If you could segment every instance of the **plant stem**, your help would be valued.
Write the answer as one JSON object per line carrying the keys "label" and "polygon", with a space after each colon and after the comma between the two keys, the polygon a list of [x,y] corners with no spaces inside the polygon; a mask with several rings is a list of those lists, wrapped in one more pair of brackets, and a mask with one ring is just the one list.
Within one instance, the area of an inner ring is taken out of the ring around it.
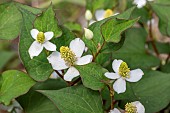
{"label": "plant stem", "polygon": [[56,69],[55,71],[60,77],[61,78],[63,79],[63,75],[61,75]]}
{"label": "plant stem", "polygon": [[96,58],[105,44],[107,42],[104,41],[102,45],[98,47],[100,48],[97,49],[97,51],[93,58],[92,62],[94,62]]}
{"label": "plant stem", "polygon": [[111,111],[114,107],[114,101],[113,103],[114,97],[114,92],[112,88],[108,85],[107,86],[110,92],[111,102]]}
{"label": "plant stem", "polygon": [[166,59],[166,63],[168,63],[168,61],[170,58],[170,53],[169,53],[167,58]]}
{"label": "plant stem", "polygon": [[[150,22],[149,29],[149,36],[151,40],[151,43],[155,53],[156,53],[157,57],[159,57],[159,53],[157,48],[154,42],[154,40],[152,30],[152,22]],[[151,15],[152,15],[152,14],[151,13]]]}
{"label": "plant stem", "polygon": [[81,82],[81,77],[79,77],[79,78],[75,80],[75,81],[70,84],[72,86],[79,82],[80,80]]}

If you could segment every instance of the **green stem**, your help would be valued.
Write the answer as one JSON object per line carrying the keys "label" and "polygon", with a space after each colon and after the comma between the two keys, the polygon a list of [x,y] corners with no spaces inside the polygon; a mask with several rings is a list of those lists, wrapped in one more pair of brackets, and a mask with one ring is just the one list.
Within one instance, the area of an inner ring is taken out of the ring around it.
{"label": "green stem", "polygon": [[105,44],[107,42],[104,41],[102,45],[98,48],[96,53],[93,58],[92,62],[94,62],[96,58]]}
{"label": "green stem", "polygon": [[111,102],[111,111],[114,107],[114,91],[108,84],[107,86],[110,92]]}

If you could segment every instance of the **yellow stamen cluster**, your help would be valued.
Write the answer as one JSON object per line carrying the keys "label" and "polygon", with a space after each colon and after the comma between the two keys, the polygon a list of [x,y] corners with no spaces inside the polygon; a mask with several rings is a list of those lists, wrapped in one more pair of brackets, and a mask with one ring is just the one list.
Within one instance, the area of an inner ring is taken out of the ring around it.
{"label": "yellow stamen cluster", "polygon": [[45,40],[45,36],[43,32],[39,32],[37,36],[37,41],[42,44],[42,42],[43,44]]}
{"label": "yellow stamen cluster", "polygon": [[137,107],[131,103],[127,103],[125,106],[125,113],[137,113]]}
{"label": "yellow stamen cluster", "polygon": [[104,18],[107,18],[113,15],[113,11],[111,9],[107,9],[104,14]]}
{"label": "yellow stamen cluster", "polygon": [[62,46],[60,48],[61,58],[63,58],[66,63],[67,66],[71,66],[74,65],[75,61],[76,63],[76,56],[68,47]]}
{"label": "yellow stamen cluster", "polygon": [[130,76],[129,77],[130,68],[128,68],[128,66],[126,62],[122,62],[119,68],[119,75],[120,75],[125,78],[129,78]]}

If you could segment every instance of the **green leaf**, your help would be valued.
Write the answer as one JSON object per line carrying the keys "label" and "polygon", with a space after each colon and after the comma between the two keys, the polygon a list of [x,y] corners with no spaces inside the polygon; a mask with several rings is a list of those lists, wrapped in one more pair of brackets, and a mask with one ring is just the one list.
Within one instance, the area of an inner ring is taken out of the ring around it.
{"label": "green leaf", "polygon": [[29,5],[20,4],[22,3],[15,2],[16,7],[24,9],[36,15],[39,14],[43,13],[42,12],[41,9],[36,8],[28,6]]}
{"label": "green leaf", "polygon": [[111,19],[105,22],[101,27],[101,31],[102,35],[106,42],[113,42],[118,43],[120,41],[121,37],[122,36],[120,36],[122,32],[131,27],[137,22],[139,18],[131,20],[123,20],[115,19]]}
{"label": "green leaf", "polygon": [[7,40],[16,38],[18,36],[20,29],[21,25],[22,17],[20,13],[13,2],[9,2],[9,3],[0,4],[0,39],[7,39]]}
{"label": "green leaf", "polygon": [[82,29],[80,24],[71,22],[68,22],[63,25],[69,29],[69,30],[74,31],[81,31]]}
{"label": "green leaf", "polygon": [[159,18],[159,27],[160,31],[163,35],[170,36],[170,22],[169,24],[170,18],[170,11],[169,13],[170,7],[169,8],[170,4],[169,5],[167,4],[158,4],[154,3],[156,4],[151,4],[151,6],[152,8]]}
{"label": "green leaf", "polygon": [[88,89],[81,85],[82,86],[75,86],[62,89],[58,90],[54,90],[50,91],[46,90],[40,90],[40,92],[52,100],[53,102],[58,108],[62,113],[96,113],[103,113],[102,104],[101,98],[99,92]]}
{"label": "green leaf", "polygon": [[166,64],[162,66],[161,67],[161,71],[166,73],[170,73],[170,62]]}
{"label": "green leaf", "polygon": [[128,9],[122,13],[117,16],[116,18],[119,19],[128,19],[132,16],[131,15],[136,7],[134,7],[136,6],[132,7]]}
{"label": "green leaf", "polygon": [[2,80],[3,78],[2,85],[0,91],[0,102],[4,103],[5,105],[9,105],[11,100],[17,97],[26,93],[35,83],[28,75],[22,72],[14,70],[10,70],[8,71],[7,71],[3,73],[2,74]]}
{"label": "green leaf", "polygon": [[75,67],[79,70],[81,78],[82,78],[83,85],[94,90],[99,90],[101,89],[106,85],[101,81],[105,79],[104,73],[108,71],[107,70],[103,68],[99,65],[94,63],[92,63],[85,65],[81,66],[77,66]]}
{"label": "green leaf", "polygon": [[170,1],[168,0],[158,0],[154,1],[154,3],[165,4],[166,5],[170,5]]}
{"label": "green leaf", "polygon": [[[165,43],[154,41],[155,44],[158,51],[158,53],[161,53],[159,54],[164,53],[170,53],[170,48],[169,50],[170,47],[170,43]],[[149,50],[150,48],[153,52],[154,50],[152,44],[152,42],[150,42],[148,48],[149,46]]]}
{"label": "green leaf", "polygon": [[34,57],[32,60],[29,55],[28,50],[29,49],[31,44],[33,43],[34,39],[31,37],[30,30],[33,29],[33,25],[32,24],[36,17],[36,16],[24,9],[20,8],[21,13],[22,11],[23,19],[23,24],[20,36],[19,49],[20,57],[27,71],[32,78],[37,81],[43,81],[47,79],[51,74],[53,70],[47,59],[47,56],[45,51],[42,51],[40,55],[38,57]]}
{"label": "green leaf", "polygon": [[98,55],[95,61],[96,63],[102,65],[100,66],[105,67],[110,63],[111,59],[111,54],[109,53],[102,53],[98,54]]}
{"label": "green leaf", "polygon": [[0,70],[4,67],[9,60],[13,57],[15,53],[14,52],[4,51],[0,51],[0,55],[1,53],[0,58]]}
{"label": "green leaf", "polygon": [[10,40],[16,38],[18,35],[19,34],[22,23],[22,16],[18,9],[18,8],[22,8],[35,14],[40,14],[42,10],[35,8],[25,5],[15,2],[8,2],[6,3],[0,4],[0,18],[1,16],[0,21],[0,39],[5,39]]}
{"label": "green leaf", "polygon": [[165,74],[161,72],[155,71],[144,71],[144,75],[141,80],[135,83],[128,83],[127,81],[127,85],[126,92],[122,94],[115,94],[115,99],[118,100],[128,101],[131,102],[136,101],[140,101],[144,106],[146,110],[146,113],[154,113],[159,111],[164,108],[169,104],[170,96],[170,88],[169,90],[170,84],[169,85],[170,78],[170,74]]}
{"label": "green leaf", "polygon": [[44,12],[39,16],[37,17],[34,23],[34,27],[40,31],[45,32],[51,31],[55,34],[54,35],[55,38],[61,36],[62,34],[62,32],[58,25],[58,23],[55,17],[55,12],[53,10],[52,5],[50,5],[45,12]]}
{"label": "green leaf", "polygon": [[40,93],[35,90],[56,90],[66,87],[66,83],[63,80],[59,79],[48,79],[47,81],[35,84],[33,88],[26,94],[17,98],[17,100],[20,104],[24,110],[25,113],[41,113],[39,112],[44,113],[60,113],[60,111],[58,109],[47,97]]}
{"label": "green leaf", "polygon": [[160,60],[154,56],[147,54],[145,48],[145,43],[147,35],[146,31],[142,28],[132,28],[134,29],[129,29],[126,33],[126,38],[123,46],[118,51],[114,52],[113,53],[112,55],[114,59],[120,59],[124,60],[128,64],[130,68],[134,69],[138,67],[139,68],[149,68],[157,66],[160,64]]}
{"label": "green leaf", "polygon": [[101,92],[101,96],[102,96],[103,103],[105,110],[106,110],[110,109],[111,101],[110,91],[109,90],[107,86],[105,87],[104,88]]}

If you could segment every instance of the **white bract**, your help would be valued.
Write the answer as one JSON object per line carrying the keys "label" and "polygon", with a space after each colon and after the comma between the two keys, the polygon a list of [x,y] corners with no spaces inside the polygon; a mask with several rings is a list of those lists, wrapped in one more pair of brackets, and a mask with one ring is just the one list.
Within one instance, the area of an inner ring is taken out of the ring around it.
{"label": "white bract", "polygon": [[[145,109],[143,105],[138,101],[134,101],[136,102],[127,103],[125,106],[125,113],[145,113]],[[116,108],[115,107],[112,111],[111,109],[109,113],[122,113]]]}
{"label": "white bract", "polygon": [[125,106],[125,113],[145,113],[145,109],[143,105],[138,101],[134,101],[136,102],[127,103]]}
{"label": "white bract", "polygon": [[54,70],[63,70],[69,68],[65,74],[64,76],[64,80],[68,81],[72,81],[72,79],[80,75],[79,71],[73,66],[78,65],[84,65],[89,63],[93,61],[92,60],[93,56],[92,55],[88,55],[82,56],[83,53],[85,49],[85,46],[84,42],[79,38],[75,38],[77,39],[72,40],[70,43],[69,47],[63,46],[60,47],[60,52],[57,51],[52,53],[47,59],[48,59],[49,63],[51,63]]}
{"label": "white bract", "polygon": [[44,32],[46,33],[40,32],[36,29],[32,29],[30,33],[31,33],[32,38],[36,40],[31,44],[31,45],[28,51],[31,58],[31,60],[34,56],[38,56],[42,51],[45,46],[45,48],[46,50],[51,51],[56,51],[56,45],[48,41],[54,36],[53,32],[49,31],[51,32]]}
{"label": "white bract", "polygon": [[[141,8],[146,5],[147,1],[147,0],[133,0],[135,1],[133,3],[137,5],[138,8]],[[148,0],[149,1],[154,1],[152,0]]]}
{"label": "white bract", "polygon": [[113,88],[118,94],[120,93],[124,93],[126,90],[126,81],[132,82],[136,82],[140,80],[144,74],[142,70],[140,69],[131,70],[130,72],[130,69],[129,69],[127,64],[121,60],[119,60],[115,59],[112,64],[112,67],[115,73],[111,72],[106,72],[105,75],[107,78],[112,79],[118,79],[114,82],[113,87]]}
{"label": "white bract", "polygon": [[84,28],[85,33],[83,34],[85,34],[85,38],[91,40],[93,37],[93,33],[90,29]]}
{"label": "white bract", "polygon": [[122,113],[116,108],[115,107],[112,111],[111,109],[109,113]]}
{"label": "white bract", "polygon": [[[115,13],[110,9],[105,10],[103,9],[98,9],[100,10],[96,10],[95,15],[96,20],[98,21],[102,20],[111,16],[114,16],[120,13]],[[92,20],[91,19],[89,24],[91,24],[97,21]]]}

